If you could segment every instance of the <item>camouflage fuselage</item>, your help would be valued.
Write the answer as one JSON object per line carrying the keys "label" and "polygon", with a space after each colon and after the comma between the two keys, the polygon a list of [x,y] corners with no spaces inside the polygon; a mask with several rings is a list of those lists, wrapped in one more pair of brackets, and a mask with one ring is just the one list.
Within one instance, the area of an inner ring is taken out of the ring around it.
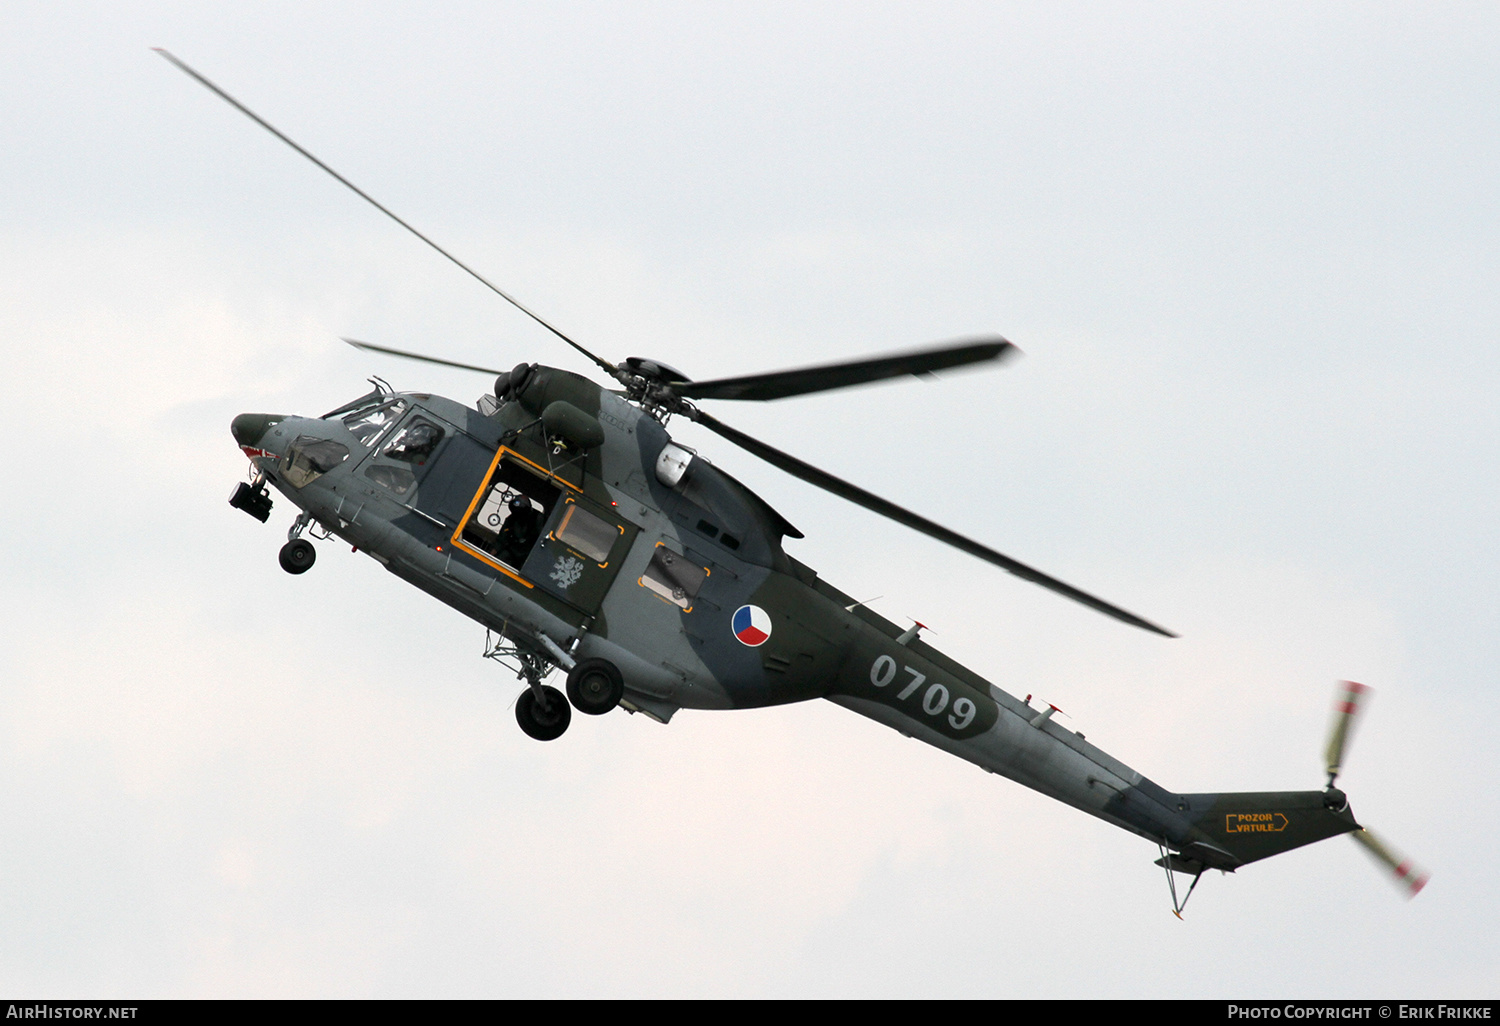
{"label": "camouflage fuselage", "polygon": [[[801,535],[756,494],[696,455],[679,481],[658,466],[671,441],[663,425],[624,399],[566,371],[540,367],[519,394],[488,414],[437,396],[404,394],[377,433],[352,434],[343,410],[322,419],[265,417],[246,450],[275,487],[330,531],[383,564],[389,571],[518,644],[546,656],[549,640],[578,659],[607,659],[625,678],[625,708],[666,722],[678,708],[733,709],[825,698],[1181,853],[1188,867],[1233,867],[1358,826],[1346,809],[1330,809],[1321,792],[1183,795],[1168,792],[1022,702],[840,592],[784,551],[782,539]],[[502,516],[494,499],[506,495],[529,494],[545,523],[525,554],[505,549],[506,540],[480,522]],[[393,441],[420,419],[441,439],[417,458]],[[297,453],[318,452],[319,439],[350,454],[320,472]]]}

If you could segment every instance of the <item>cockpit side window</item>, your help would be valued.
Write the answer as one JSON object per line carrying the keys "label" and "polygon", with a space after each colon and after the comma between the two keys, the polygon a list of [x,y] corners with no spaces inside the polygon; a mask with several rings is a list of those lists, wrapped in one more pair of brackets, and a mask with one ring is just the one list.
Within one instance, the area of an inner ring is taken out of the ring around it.
{"label": "cockpit side window", "polygon": [[398,399],[380,404],[372,408],[361,408],[343,418],[345,425],[363,445],[373,446],[380,435],[395,421],[399,418],[406,408],[406,401]]}
{"label": "cockpit side window", "polygon": [[414,418],[380,450],[383,457],[418,467],[425,465],[445,436],[445,429],[419,416]]}

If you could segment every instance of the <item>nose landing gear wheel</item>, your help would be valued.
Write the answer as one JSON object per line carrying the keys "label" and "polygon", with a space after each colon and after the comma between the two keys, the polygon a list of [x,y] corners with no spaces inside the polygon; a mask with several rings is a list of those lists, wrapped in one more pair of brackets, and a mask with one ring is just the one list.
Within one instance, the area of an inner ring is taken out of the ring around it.
{"label": "nose landing gear wheel", "polygon": [[560,737],[568,728],[571,718],[571,708],[567,700],[561,692],[551,686],[541,686],[541,690],[546,702],[539,700],[535,690],[530,688],[522,692],[516,704],[516,718],[523,732],[535,740],[550,741]]}
{"label": "nose landing gear wheel", "polygon": [[316,551],[311,543],[303,539],[296,539],[289,542],[282,547],[279,554],[279,561],[282,569],[291,574],[300,574],[306,572],[313,564],[316,558]]}
{"label": "nose landing gear wheel", "polygon": [[624,682],[619,670],[611,663],[602,659],[587,659],[578,663],[568,675],[566,684],[568,697],[572,703],[580,712],[590,715],[601,715],[615,709],[624,693]]}

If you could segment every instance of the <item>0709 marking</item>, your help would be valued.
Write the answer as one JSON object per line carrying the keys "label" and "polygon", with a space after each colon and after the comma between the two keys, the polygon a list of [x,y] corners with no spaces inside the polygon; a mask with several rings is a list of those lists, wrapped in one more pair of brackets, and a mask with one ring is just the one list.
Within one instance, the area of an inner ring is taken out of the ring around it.
{"label": "0709 marking", "polygon": [[[923,712],[932,717],[940,717],[948,706],[950,696],[947,686],[934,682],[928,686],[920,701]],[[895,659],[888,655],[881,655],[873,662],[870,672],[870,683],[879,689],[891,684],[897,676],[897,664]],[[953,729],[962,730],[974,721],[977,711],[975,703],[967,697],[960,697],[954,703],[946,721]],[[900,667],[912,678],[896,694],[897,701],[906,701],[918,692],[927,679],[925,675],[910,666]]]}

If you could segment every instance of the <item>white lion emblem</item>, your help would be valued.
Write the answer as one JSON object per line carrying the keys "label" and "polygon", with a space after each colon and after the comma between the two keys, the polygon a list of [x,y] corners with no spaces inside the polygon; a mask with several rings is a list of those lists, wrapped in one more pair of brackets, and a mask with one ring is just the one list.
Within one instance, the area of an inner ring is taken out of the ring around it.
{"label": "white lion emblem", "polygon": [[583,564],[581,560],[570,556],[563,556],[557,560],[550,578],[556,582],[561,590],[565,590],[578,581],[582,574]]}

